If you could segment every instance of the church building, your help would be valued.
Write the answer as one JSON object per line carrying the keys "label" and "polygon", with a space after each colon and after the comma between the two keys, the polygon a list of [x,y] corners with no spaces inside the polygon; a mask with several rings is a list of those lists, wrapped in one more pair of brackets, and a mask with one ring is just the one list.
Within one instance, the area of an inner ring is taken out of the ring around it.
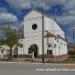
{"label": "church building", "polygon": [[[23,49],[23,54],[29,56],[31,56],[32,50],[34,53],[34,57],[37,58],[35,57],[40,57],[42,54],[42,14],[39,10],[35,9],[32,9],[24,18],[24,29],[23,27],[24,31],[24,39],[22,39]],[[61,29],[60,25],[58,25],[58,24],[54,19],[50,17],[45,14],[44,15],[44,55],[46,56],[50,55],[57,56],[67,55],[67,42],[66,40],[64,31]],[[18,54],[21,55],[21,53]]]}

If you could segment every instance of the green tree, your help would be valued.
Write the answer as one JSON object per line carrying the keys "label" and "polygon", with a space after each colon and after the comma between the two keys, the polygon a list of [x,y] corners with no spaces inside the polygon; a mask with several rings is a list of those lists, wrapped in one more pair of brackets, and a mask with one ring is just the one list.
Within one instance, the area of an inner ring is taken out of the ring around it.
{"label": "green tree", "polygon": [[32,53],[32,58],[34,61],[35,53],[38,49],[37,45],[35,44],[31,45],[30,45],[29,49],[30,51],[28,52]]}
{"label": "green tree", "polygon": [[23,31],[24,26],[21,26],[18,31],[18,35],[20,39],[23,39],[24,37],[24,29]]}
{"label": "green tree", "polygon": [[4,43],[8,44],[9,46],[13,46],[14,44],[18,44],[18,37],[16,29],[13,29],[9,26],[3,29],[4,33],[5,31],[6,40],[5,38]]}

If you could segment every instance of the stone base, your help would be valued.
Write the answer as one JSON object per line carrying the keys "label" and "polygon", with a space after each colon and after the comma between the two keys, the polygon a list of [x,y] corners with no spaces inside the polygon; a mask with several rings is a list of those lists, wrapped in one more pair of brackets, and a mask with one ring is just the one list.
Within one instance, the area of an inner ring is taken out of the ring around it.
{"label": "stone base", "polygon": [[68,55],[67,54],[63,54],[65,55],[56,56],[56,60],[59,61],[63,61],[67,59],[68,57]]}
{"label": "stone base", "polygon": [[17,55],[17,58],[32,58],[32,55],[28,54],[24,54],[26,55]]}
{"label": "stone base", "polygon": [[[68,57],[68,55],[66,54],[57,56],[51,55],[44,55],[44,58],[49,60],[52,61],[56,61],[54,60],[59,61],[63,61],[67,59]],[[40,55],[38,56],[42,58],[42,55]]]}
{"label": "stone base", "polygon": [[[68,57],[68,55],[66,54],[58,56],[48,55],[44,55],[44,58],[50,60],[50,61],[54,61],[56,58],[56,61],[62,61],[67,59]],[[31,54],[25,55],[27,54],[23,55],[19,55],[16,57],[21,58],[32,58],[32,55]],[[37,58],[42,58],[42,55],[38,55]]]}

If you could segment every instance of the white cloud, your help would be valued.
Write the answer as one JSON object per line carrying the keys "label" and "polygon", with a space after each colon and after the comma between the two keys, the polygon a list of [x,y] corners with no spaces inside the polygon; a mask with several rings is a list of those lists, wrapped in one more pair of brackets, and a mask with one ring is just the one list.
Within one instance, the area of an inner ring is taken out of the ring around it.
{"label": "white cloud", "polygon": [[31,0],[6,0],[6,2],[7,2],[14,8],[19,9],[26,8],[30,8],[31,6],[30,2],[31,4]]}
{"label": "white cloud", "polygon": [[72,10],[68,12],[73,15],[74,13],[75,15],[75,10]]}
{"label": "white cloud", "polygon": [[[56,16],[57,21],[62,24],[71,24],[75,25],[75,0],[65,0],[64,7],[63,8],[63,12],[61,16]],[[59,0],[61,1],[63,0]],[[59,2],[59,4],[60,4],[60,3]]]}
{"label": "white cloud", "polygon": [[14,15],[10,13],[0,13],[0,24],[5,23],[11,22],[15,22],[18,21],[17,17]]}
{"label": "white cloud", "polygon": [[[74,23],[75,25],[75,0],[36,0],[37,2],[36,1],[37,5],[36,3],[37,6],[42,6],[46,9],[48,10],[48,8],[50,8],[52,6],[57,4],[64,5],[63,10],[64,11],[61,16],[56,17],[58,22],[63,23]],[[6,2],[8,2],[13,8],[17,9],[30,8],[31,8],[31,2],[32,4],[34,0],[6,0]],[[65,16],[64,17],[64,15],[65,15]]]}
{"label": "white cloud", "polygon": [[[32,4],[34,0],[6,0],[6,2],[7,2],[12,6],[17,9],[28,8],[32,7],[31,6],[31,2]],[[38,6],[43,6],[44,8],[48,8],[53,5],[58,4],[65,4],[66,2],[66,0],[36,0],[36,1],[38,4]]]}
{"label": "white cloud", "polygon": [[75,16],[69,15],[67,16],[63,16],[57,17],[57,21],[64,24],[68,24],[71,23],[69,24],[75,23]]}
{"label": "white cloud", "polygon": [[[44,8],[48,8],[52,6],[57,4],[61,4],[64,5],[64,10],[66,10],[71,9],[75,7],[75,0],[35,0],[37,2],[39,7],[40,5],[44,7]],[[34,0],[7,0],[5,1],[7,2],[13,7],[17,9],[28,8],[32,7],[31,6],[31,3],[35,2],[34,1]]]}
{"label": "white cloud", "polygon": [[[47,5],[52,6],[50,5],[61,4],[65,4],[67,0],[43,0],[43,4],[44,3]],[[41,1],[42,3],[42,0],[38,0]]]}
{"label": "white cloud", "polygon": [[68,0],[64,7],[64,10],[68,10],[73,9],[75,8],[75,0]]}

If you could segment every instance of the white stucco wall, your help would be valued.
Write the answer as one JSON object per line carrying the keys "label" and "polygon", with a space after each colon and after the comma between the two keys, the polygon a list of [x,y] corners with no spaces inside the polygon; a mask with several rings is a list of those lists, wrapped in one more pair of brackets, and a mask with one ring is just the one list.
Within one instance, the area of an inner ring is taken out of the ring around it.
{"label": "white stucco wall", "polygon": [[65,38],[65,36],[64,32],[56,22],[54,19],[50,18],[45,16],[45,18],[46,24],[45,22],[46,26],[46,29],[44,30],[47,30],[51,33],[57,36],[58,33],[61,37]]}
{"label": "white stucco wall", "polygon": [[[27,13],[27,16],[24,17],[24,40],[23,44],[24,48],[24,52],[22,53],[27,54],[28,54],[28,47],[29,49],[30,45],[35,44],[39,47],[38,54],[41,55],[42,53],[42,14],[37,12],[38,11],[33,11],[35,10],[31,11],[28,15]],[[57,23],[52,19],[45,16],[44,17],[45,22],[44,20],[45,27],[44,25],[45,29],[44,30],[49,32],[57,36],[58,33],[61,37],[65,38],[65,34],[64,33]],[[59,39],[57,43],[57,38],[55,41],[54,37],[50,37],[49,40],[50,43],[55,44],[56,44],[56,45],[55,49],[53,46],[53,50],[51,51],[53,51],[53,55],[58,55],[67,54],[67,43],[66,42]],[[47,54],[47,38],[45,38],[44,43],[45,41],[44,46],[45,46],[44,49],[45,49],[44,53]],[[37,24],[37,29],[35,30],[32,29],[32,25],[34,24]],[[66,44],[65,46],[61,46],[60,41],[61,43],[61,41]]]}
{"label": "white stucco wall", "polygon": [[[27,16],[24,18],[24,38],[25,36],[24,42],[24,46],[25,54],[28,54],[28,48],[31,46],[29,45],[35,44],[39,47],[38,54],[41,55],[42,53],[42,20],[41,16],[43,16],[41,14],[34,11],[32,12]],[[37,24],[37,29],[35,30],[32,29],[32,25],[34,24]],[[37,15],[34,15],[35,14]]]}

